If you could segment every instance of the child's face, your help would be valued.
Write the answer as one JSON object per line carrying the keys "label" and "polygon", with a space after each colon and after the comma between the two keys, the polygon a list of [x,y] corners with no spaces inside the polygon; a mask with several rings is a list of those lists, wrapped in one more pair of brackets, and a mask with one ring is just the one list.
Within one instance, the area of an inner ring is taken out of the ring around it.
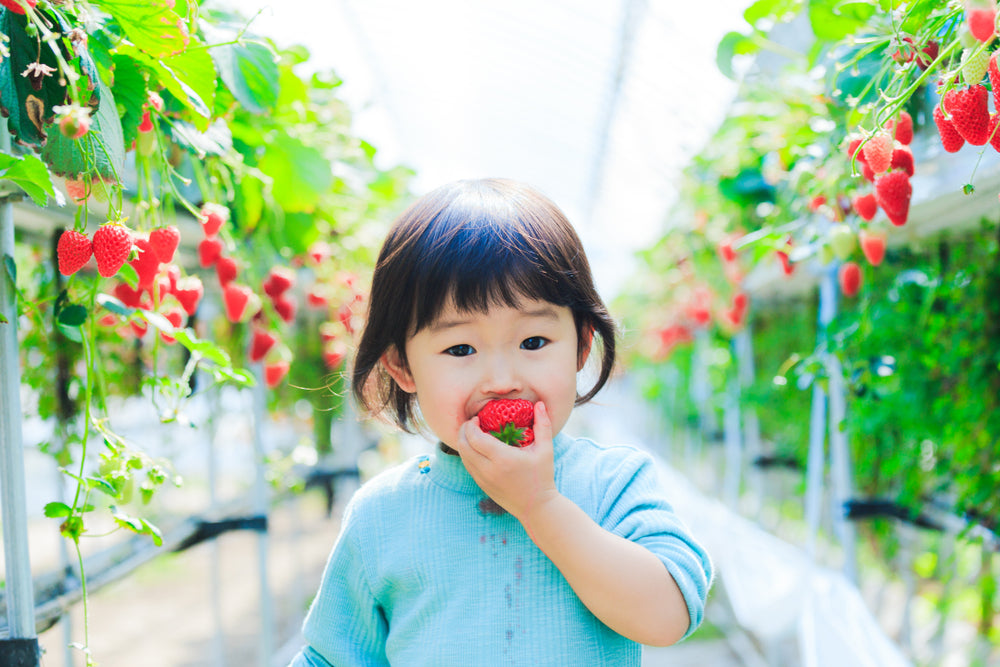
{"label": "child's face", "polygon": [[461,425],[476,415],[489,400],[499,398],[520,398],[544,403],[551,417],[554,433],[559,432],[570,416],[576,397],[576,376],[586,360],[590,349],[580,350],[573,316],[569,308],[542,301],[525,299],[519,308],[493,307],[486,313],[460,312],[453,305],[443,309],[438,320],[412,336],[406,343],[407,367],[398,364],[398,356],[390,352],[383,359],[390,373],[404,391],[416,394],[422,415],[428,426],[441,441],[454,448]]}

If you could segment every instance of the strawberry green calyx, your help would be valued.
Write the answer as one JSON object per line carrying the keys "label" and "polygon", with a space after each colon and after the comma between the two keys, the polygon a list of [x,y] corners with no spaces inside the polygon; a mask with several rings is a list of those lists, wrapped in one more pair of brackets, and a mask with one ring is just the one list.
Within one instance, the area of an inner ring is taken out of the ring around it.
{"label": "strawberry green calyx", "polygon": [[481,429],[509,445],[521,447],[531,444],[534,440],[532,427],[534,419],[534,406],[532,402],[525,399],[498,399],[489,401],[481,410],[478,415]]}

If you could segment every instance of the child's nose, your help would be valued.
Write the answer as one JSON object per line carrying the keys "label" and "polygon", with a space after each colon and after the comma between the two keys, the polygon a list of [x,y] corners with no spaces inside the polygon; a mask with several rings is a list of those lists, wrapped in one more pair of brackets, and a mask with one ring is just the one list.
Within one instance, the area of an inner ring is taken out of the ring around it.
{"label": "child's nose", "polygon": [[520,391],[522,387],[522,382],[513,361],[505,355],[499,355],[491,358],[485,370],[483,381],[483,391],[487,394],[505,395]]}

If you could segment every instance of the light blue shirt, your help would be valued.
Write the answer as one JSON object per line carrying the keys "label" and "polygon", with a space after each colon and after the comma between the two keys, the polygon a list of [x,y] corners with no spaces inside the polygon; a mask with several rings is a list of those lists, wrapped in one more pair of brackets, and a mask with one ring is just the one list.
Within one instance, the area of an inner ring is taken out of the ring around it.
{"label": "light blue shirt", "polygon": [[[293,667],[418,666],[562,665],[581,664],[620,667],[640,664],[642,646],[609,629],[582,604],[556,567],[534,544],[516,519],[491,505],[457,456],[440,451],[408,461],[365,483],[348,504],[341,529],[303,628],[307,644],[291,663]],[[670,508],[649,454],[627,446],[602,447],[591,441],[559,434],[554,441],[556,487],[605,529],[640,544],[658,556],[677,583],[687,603],[691,622],[686,637],[700,624],[713,574],[709,557]]]}

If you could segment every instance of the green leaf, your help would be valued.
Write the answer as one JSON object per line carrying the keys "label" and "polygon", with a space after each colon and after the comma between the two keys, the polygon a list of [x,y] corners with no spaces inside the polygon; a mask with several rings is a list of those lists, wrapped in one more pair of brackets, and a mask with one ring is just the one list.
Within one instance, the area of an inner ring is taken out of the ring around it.
{"label": "green leaf", "polygon": [[[121,44],[117,50],[120,55],[133,59],[138,65],[151,73],[155,78],[155,82],[151,82],[150,86],[155,88],[161,85],[176,99],[195,113],[192,120],[201,131],[207,129],[211,114],[210,108],[207,104],[213,101],[217,82],[217,74],[211,57],[202,49],[195,49],[180,55],[157,59],[128,44]],[[144,92],[142,102],[146,101]]]}
{"label": "green leaf", "polygon": [[870,2],[855,2],[839,0],[810,0],[808,7],[808,13],[811,26],[816,37],[821,40],[831,42],[836,42],[856,32],[865,26],[874,13],[876,9]]}
{"label": "green leaf", "polygon": [[202,158],[207,155],[223,156],[233,148],[232,136],[228,126],[224,121],[218,120],[207,128],[205,132],[200,132],[197,127],[184,121],[178,120],[171,125],[171,136],[175,142]]}
{"label": "green leaf", "polygon": [[[0,15],[0,33],[8,37],[7,47],[10,54],[0,60],[0,104],[7,119],[9,130],[16,142],[23,145],[43,146],[49,136],[46,126],[54,120],[55,114],[52,107],[64,104],[66,100],[66,88],[58,74],[58,60],[51,47],[40,48],[39,38],[26,34],[27,17],[10,11],[2,11]],[[54,73],[37,79],[23,76],[28,67],[37,64],[51,68]],[[65,60],[70,60],[70,55],[61,39],[50,43],[61,50]],[[43,19],[52,23],[55,19],[47,12],[37,7],[33,10]],[[33,79],[40,89],[36,90],[32,83]],[[56,130],[55,135],[62,135]]]}
{"label": "green leaf", "polygon": [[254,229],[263,217],[265,203],[262,195],[264,184],[260,179],[248,175],[240,179],[236,195],[236,218],[242,228]]}
{"label": "green leaf", "polygon": [[49,172],[44,163],[34,155],[28,154],[21,157],[0,153],[0,179],[11,181],[26,192],[38,206],[46,206],[49,197],[55,198],[55,193]]}
{"label": "green leaf", "polygon": [[99,81],[100,102],[96,113],[92,115],[93,122],[90,131],[78,140],[72,140],[57,132],[52,133],[42,152],[42,157],[55,174],[72,178],[78,178],[93,167],[102,178],[117,178],[123,169],[125,158],[125,148],[121,124],[114,96],[111,91],[103,81]]}
{"label": "green leaf", "polygon": [[[204,131],[207,127],[215,101],[218,79],[215,63],[206,48],[191,48],[183,53],[162,59],[161,64],[165,71],[170,73],[180,94],[171,88],[171,92],[201,118],[196,120],[200,130]],[[162,82],[170,89],[169,82]]]}
{"label": "green leaf", "polygon": [[51,518],[58,518],[72,515],[72,508],[64,503],[55,501],[46,504],[44,508],[44,516]]}
{"label": "green leaf", "polygon": [[143,529],[143,533],[149,535],[156,546],[162,546],[162,534],[160,530],[157,526],[145,519],[140,519]]}
{"label": "green leaf", "polygon": [[796,13],[802,4],[802,0],[758,0],[743,11],[743,18],[752,26],[757,27],[757,23],[763,19],[770,19],[776,23],[784,19],[790,14]]}
{"label": "green leaf", "polygon": [[118,106],[123,136],[123,144],[130,147],[138,135],[138,127],[143,117],[143,107],[147,99],[147,85],[140,66],[136,59],[129,56],[118,53],[113,56],[114,77],[112,91]]}
{"label": "green leaf", "polygon": [[233,95],[247,111],[257,114],[264,114],[273,107],[278,99],[280,75],[278,63],[272,50],[263,44],[252,42],[241,42],[234,44],[226,44],[212,49],[211,53],[221,78]]}
{"label": "green leaf", "polygon": [[90,476],[83,479],[88,489],[95,489],[113,497],[117,497],[117,491],[111,483],[101,477]]}
{"label": "green leaf", "polygon": [[259,165],[261,170],[273,179],[272,195],[278,204],[287,212],[310,212],[314,210],[321,196],[330,190],[333,182],[331,165],[318,149],[306,145],[297,139],[286,135],[278,135],[269,145]]}
{"label": "green leaf", "polygon": [[133,517],[120,510],[117,506],[111,506],[110,511],[116,523],[120,526],[136,533],[144,533],[142,520],[137,517]]}
{"label": "green leaf", "polygon": [[88,312],[83,305],[73,304],[59,309],[58,320],[61,324],[72,327],[80,327],[86,320]]}
{"label": "green leaf", "polygon": [[68,339],[77,343],[82,343],[82,334],[80,328],[75,326],[69,326],[57,322],[56,326],[60,333]]}
{"label": "green leaf", "polygon": [[223,350],[210,341],[201,340],[194,336],[193,332],[189,329],[185,329],[177,332],[175,335],[176,340],[186,347],[193,353],[199,354],[204,358],[209,360],[221,366],[231,366],[231,360],[228,354]]}
{"label": "green leaf", "polygon": [[109,13],[122,29],[128,39],[138,48],[155,57],[162,57],[180,53],[188,46],[189,37],[185,21],[173,11],[173,2],[169,0],[93,0],[96,4]]}
{"label": "green leaf", "polygon": [[116,297],[103,293],[99,293],[96,298],[96,303],[115,314],[122,316],[130,316],[134,309],[127,306]]}
{"label": "green leaf", "polygon": [[746,36],[738,32],[729,32],[723,38],[718,45],[716,59],[716,64],[721,73],[728,78],[735,79],[735,74],[733,68],[733,59],[735,55],[742,55],[755,52],[758,48],[756,44]]}

